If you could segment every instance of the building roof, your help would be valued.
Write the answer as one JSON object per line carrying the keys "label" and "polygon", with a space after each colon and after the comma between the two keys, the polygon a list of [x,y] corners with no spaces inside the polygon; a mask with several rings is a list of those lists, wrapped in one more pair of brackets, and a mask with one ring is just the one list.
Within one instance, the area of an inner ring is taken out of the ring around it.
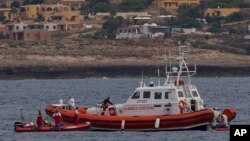
{"label": "building roof", "polygon": [[141,27],[138,25],[132,25],[134,26],[122,27],[118,29],[122,29],[125,30],[132,29],[137,29]]}
{"label": "building roof", "polygon": [[133,19],[137,20],[150,20],[151,18],[147,16],[138,16]]}
{"label": "building roof", "polygon": [[6,26],[10,26],[19,25],[39,25],[52,24],[56,24],[58,23],[48,22],[36,22],[30,21],[26,21],[24,22],[16,23],[12,23],[6,24]]}
{"label": "building roof", "polygon": [[25,30],[18,30],[12,31],[10,32],[15,33],[25,32],[28,33],[26,32],[31,33],[44,32],[50,32],[48,30],[42,29],[27,29]]}
{"label": "building roof", "polygon": [[173,18],[177,16],[172,15],[161,15],[157,17],[162,18]]}

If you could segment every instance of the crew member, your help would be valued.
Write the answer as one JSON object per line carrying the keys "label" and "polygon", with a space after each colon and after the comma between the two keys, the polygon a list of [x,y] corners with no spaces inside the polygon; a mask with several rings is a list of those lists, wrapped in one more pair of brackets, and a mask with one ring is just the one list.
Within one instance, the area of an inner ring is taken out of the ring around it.
{"label": "crew member", "polygon": [[109,105],[113,105],[113,104],[110,100],[108,96],[102,103],[102,106],[103,110],[102,114],[103,116],[106,109]]}
{"label": "crew member", "polygon": [[73,97],[71,96],[70,95],[68,104],[69,106],[69,110],[74,110],[75,108],[75,101]]}
{"label": "crew member", "polygon": [[56,111],[53,115],[54,120],[55,122],[55,126],[58,128],[62,125],[61,120],[61,114],[57,109]]}
{"label": "crew member", "polygon": [[42,115],[40,110],[38,110],[37,119],[36,118],[37,126],[39,127],[43,126],[42,125],[43,120]]}
{"label": "crew member", "polygon": [[75,114],[74,119],[74,123],[76,126],[79,122],[78,109],[78,107],[77,107],[74,112],[74,116]]}
{"label": "crew member", "polygon": [[44,125],[48,125],[51,126],[51,124],[50,120],[48,116],[46,116],[43,122]]}

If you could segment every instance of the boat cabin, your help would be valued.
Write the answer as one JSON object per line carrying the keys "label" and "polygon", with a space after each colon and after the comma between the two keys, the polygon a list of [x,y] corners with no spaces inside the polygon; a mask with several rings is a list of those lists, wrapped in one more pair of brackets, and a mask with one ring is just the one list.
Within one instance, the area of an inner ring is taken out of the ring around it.
{"label": "boat cabin", "polygon": [[191,83],[191,79],[190,77],[196,73],[196,66],[194,71],[190,71],[185,60],[185,50],[184,46],[179,48],[184,48],[184,50],[179,50],[180,57],[177,57],[178,65],[170,66],[170,70],[166,69],[167,77],[165,83],[162,85],[160,85],[160,80],[158,85],[155,85],[152,81],[147,87],[144,82],[140,82],[140,87],[136,88],[133,94],[129,97],[125,103],[121,104],[117,104],[106,108],[102,108],[101,105],[88,109],[88,113],[98,114],[102,113],[104,115],[127,115],[131,116],[154,115],[160,115],[175,114],[186,113],[200,110],[204,108],[204,103],[200,96],[196,86]]}

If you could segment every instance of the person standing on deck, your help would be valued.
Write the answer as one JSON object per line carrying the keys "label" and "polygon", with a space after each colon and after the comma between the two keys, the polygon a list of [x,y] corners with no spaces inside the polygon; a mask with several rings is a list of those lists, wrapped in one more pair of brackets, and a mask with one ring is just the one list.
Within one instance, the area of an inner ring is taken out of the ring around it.
{"label": "person standing on deck", "polygon": [[103,110],[103,111],[101,115],[104,115],[104,113],[106,109],[109,105],[113,105],[113,104],[110,100],[108,96],[105,100],[104,98],[104,102],[103,100],[101,108],[102,106]]}
{"label": "person standing on deck", "polygon": [[74,116],[75,114],[74,119],[74,123],[76,126],[79,122],[78,109],[78,107],[77,107],[74,112]]}
{"label": "person standing on deck", "polygon": [[61,126],[62,125],[61,120],[61,114],[57,109],[56,111],[53,115],[54,121],[55,121],[55,125],[58,129],[60,125]]}
{"label": "person standing on deck", "polygon": [[37,122],[37,126],[40,127],[42,126],[43,120],[42,115],[40,110],[38,110],[38,113],[36,121]]}
{"label": "person standing on deck", "polygon": [[71,96],[70,95],[68,104],[69,106],[69,110],[75,110],[75,101],[73,97]]}

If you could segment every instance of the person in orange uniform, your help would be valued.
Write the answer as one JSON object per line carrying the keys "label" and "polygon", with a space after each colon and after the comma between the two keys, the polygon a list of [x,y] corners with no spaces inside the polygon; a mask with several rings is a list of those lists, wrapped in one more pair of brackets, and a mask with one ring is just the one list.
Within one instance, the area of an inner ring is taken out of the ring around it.
{"label": "person in orange uniform", "polygon": [[36,121],[37,122],[37,126],[40,127],[42,126],[43,120],[42,115],[40,110],[38,110],[38,113]]}
{"label": "person in orange uniform", "polygon": [[57,109],[56,111],[53,115],[54,120],[55,122],[55,126],[58,128],[62,125],[61,120],[61,114]]}

